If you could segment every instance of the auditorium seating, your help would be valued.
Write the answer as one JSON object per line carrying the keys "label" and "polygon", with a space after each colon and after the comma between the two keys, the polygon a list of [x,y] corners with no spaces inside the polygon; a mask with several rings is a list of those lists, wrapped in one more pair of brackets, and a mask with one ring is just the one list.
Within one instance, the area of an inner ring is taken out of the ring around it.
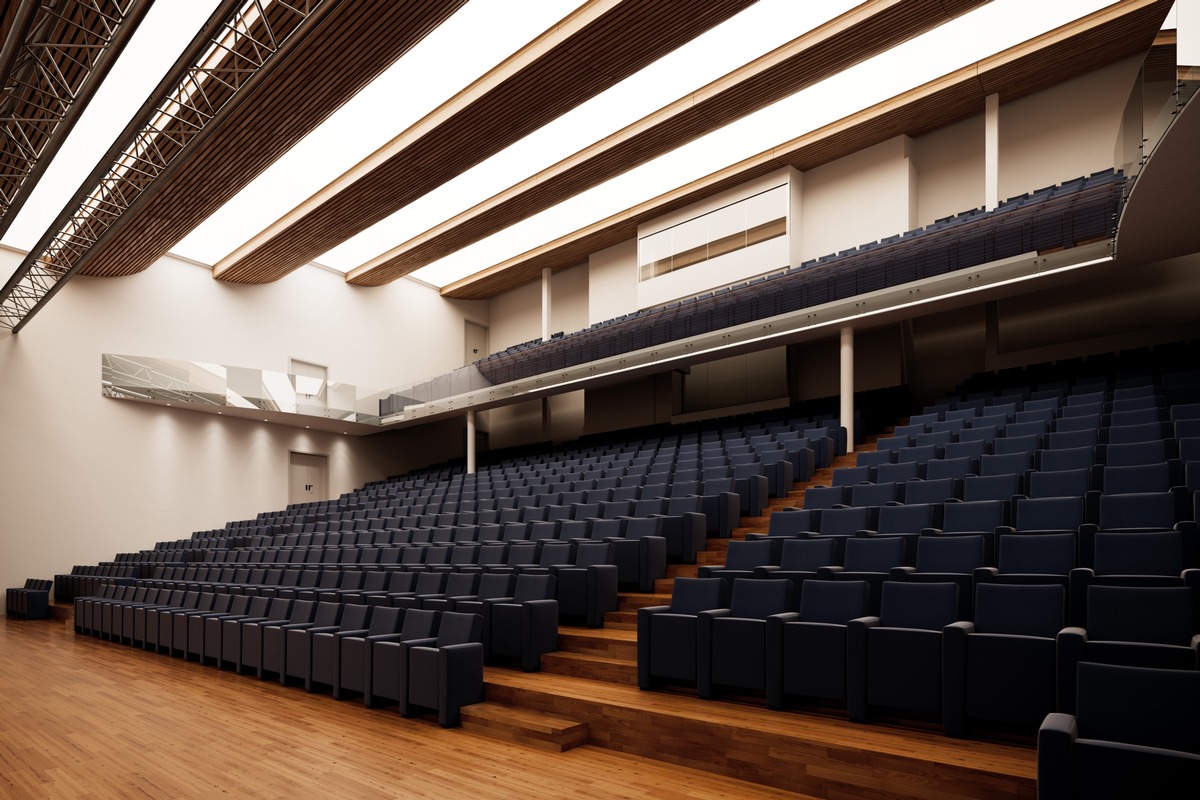
{"label": "auditorium seating", "polygon": [[6,616],[21,619],[43,619],[49,616],[49,599],[50,591],[53,587],[53,581],[31,578],[26,580],[22,587],[10,588],[6,589]]}

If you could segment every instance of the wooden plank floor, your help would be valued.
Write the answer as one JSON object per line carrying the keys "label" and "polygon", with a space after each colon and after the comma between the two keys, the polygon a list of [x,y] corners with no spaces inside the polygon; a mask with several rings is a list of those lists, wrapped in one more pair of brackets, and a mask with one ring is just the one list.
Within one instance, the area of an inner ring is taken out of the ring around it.
{"label": "wooden plank floor", "polygon": [[340,798],[564,798],[803,798],[805,796],[587,745],[560,754],[496,740],[461,730],[443,730],[431,719],[404,720],[393,710],[376,710],[268,682],[76,635],[61,621],[21,621],[0,617],[0,796],[11,800],[97,798]]}

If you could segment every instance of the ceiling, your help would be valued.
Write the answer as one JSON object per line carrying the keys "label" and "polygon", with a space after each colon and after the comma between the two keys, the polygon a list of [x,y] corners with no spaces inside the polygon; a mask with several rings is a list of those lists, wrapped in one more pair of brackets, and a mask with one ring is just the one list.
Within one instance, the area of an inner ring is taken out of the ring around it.
{"label": "ceiling", "polygon": [[[108,277],[135,274],[150,266],[464,5],[467,0],[308,0],[298,3],[211,0],[215,10],[145,104],[85,183],[22,266],[39,273],[19,304],[26,315],[74,274]],[[219,262],[213,277],[240,284],[274,282],[678,48],[740,14],[753,0],[589,0]],[[435,226],[348,272],[347,282],[368,287],[392,281],[693,140],[982,5],[991,0],[874,0],[862,3],[780,47]],[[803,170],[900,133],[915,135],[976,112],[991,91],[1008,100],[1150,46],[1171,0],[1125,0],[1052,32],[824,127],[445,287],[447,297],[487,298],[539,276],[543,267],[569,267],[596,250],[632,235],[637,223],[788,164]],[[0,122],[22,120],[27,131],[0,142],[0,234],[24,201],[150,6],[153,0],[10,0],[2,5]],[[57,44],[49,64],[69,98],[53,125],[32,117],[37,98],[13,92],[31,72],[29,45]],[[200,69],[209,81],[163,111],[161,100],[196,78]],[[146,119],[154,120],[155,144],[129,153],[129,141],[144,143]],[[85,66],[79,53],[101,53]],[[99,203],[92,185],[105,188]]]}

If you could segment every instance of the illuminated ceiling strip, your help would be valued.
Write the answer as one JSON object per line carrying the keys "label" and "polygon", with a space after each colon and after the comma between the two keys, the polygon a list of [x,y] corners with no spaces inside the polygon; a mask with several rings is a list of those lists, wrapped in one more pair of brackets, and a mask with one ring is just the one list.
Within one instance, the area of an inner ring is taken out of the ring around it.
{"label": "illuminated ceiling strip", "polygon": [[155,92],[158,102],[148,102],[62,212],[55,224],[31,251],[0,294],[0,325],[17,333],[63,284],[83,267],[97,245],[115,230],[123,213],[133,207],[157,179],[174,164],[207,125],[233,100],[326,0],[285,1],[281,0],[227,0],[217,9],[203,29],[213,31],[210,36],[198,35]]}

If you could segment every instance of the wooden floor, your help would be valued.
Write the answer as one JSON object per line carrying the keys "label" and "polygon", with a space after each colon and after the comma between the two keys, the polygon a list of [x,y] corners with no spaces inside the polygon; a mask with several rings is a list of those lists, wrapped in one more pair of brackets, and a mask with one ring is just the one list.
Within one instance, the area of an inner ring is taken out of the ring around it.
{"label": "wooden floor", "polygon": [[0,617],[0,797],[22,800],[29,798],[275,798],[526,798],[805,798],[797,794],[587,745],[560,754],[500,741],[462,730],[443,730],[431,719],[404,720],[394,710],[376,710],[268,682],[77,635],[62,621],[21,621]]}

